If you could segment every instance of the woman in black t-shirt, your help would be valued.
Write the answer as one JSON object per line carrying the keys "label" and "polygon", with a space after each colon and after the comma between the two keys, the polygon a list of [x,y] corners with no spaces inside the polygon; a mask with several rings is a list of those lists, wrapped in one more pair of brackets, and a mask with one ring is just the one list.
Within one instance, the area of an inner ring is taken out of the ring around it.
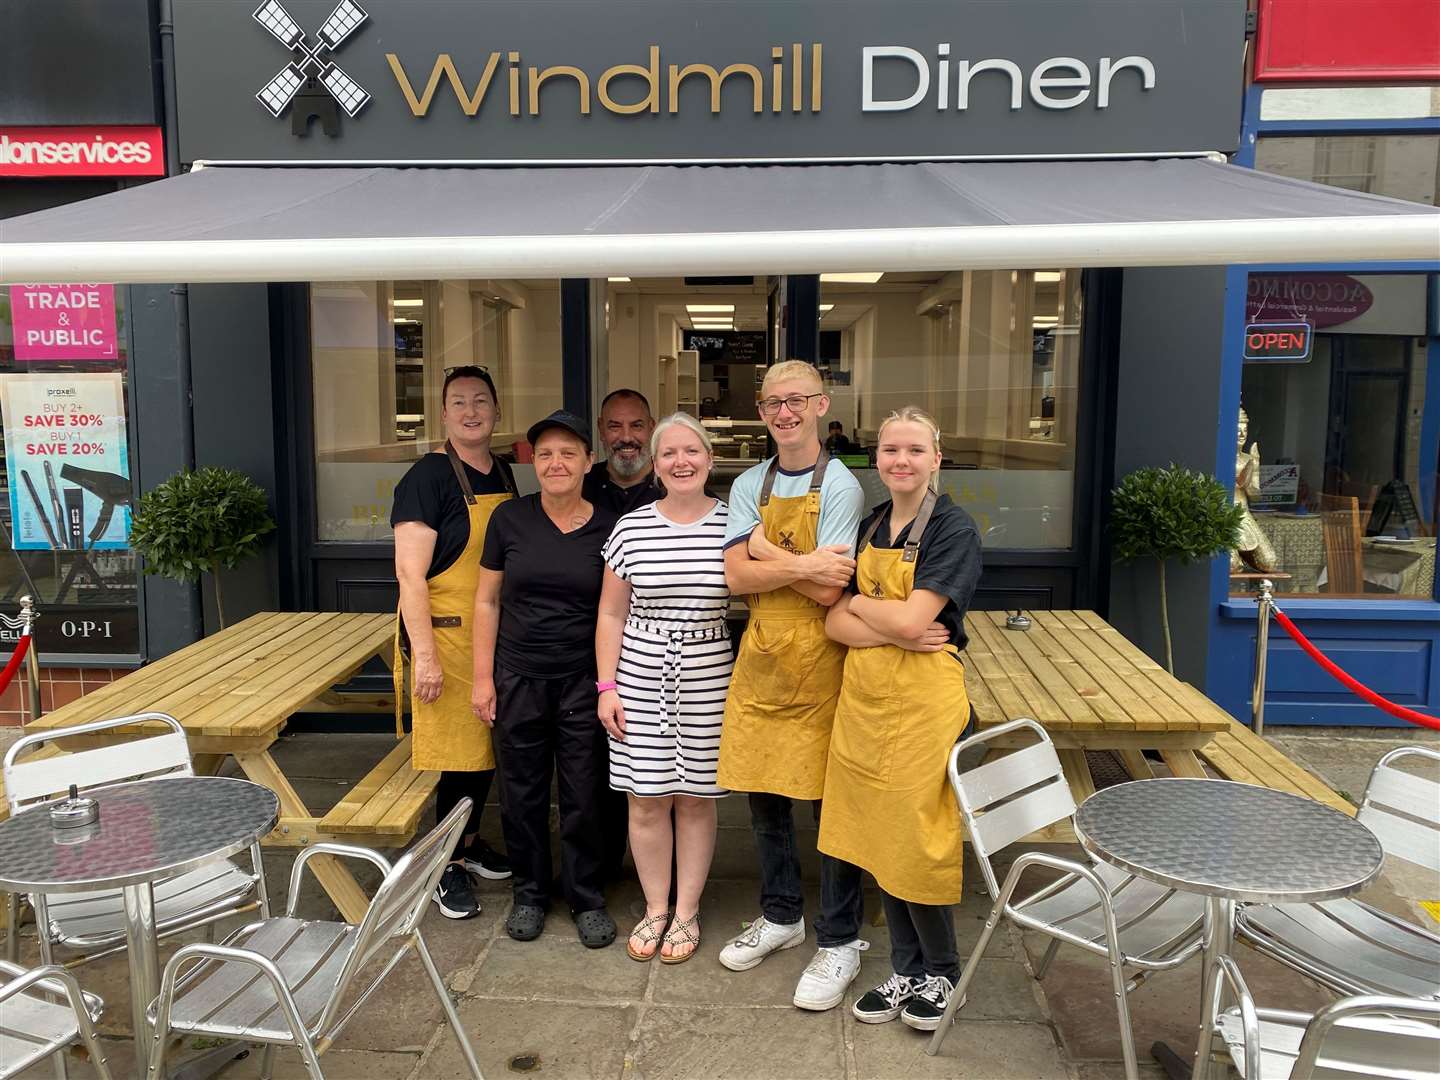
{"label": "woman in black t-shirt", "polygon": [[540,493],[509,501],[495,511],[486,534],[475,611],[473,709],[482,722],[492,725],[501,763],[502,823],[513,871],[514,904],[505,928],[514,940],[531,941],[542,932],[552,881],[549,829],[549,800],[552,779],[558,769],[562,883],[583,944],[599,948],[615,940],[615,924],[606,911],[602,888],[604,844],[599,809],[609,770],[605,734],[598,722],[593,642],[603,575],[602,548],[617,518],[583,499],[580,488],[592,458],[588,428],[579,418],[560,410],[528,431]]}

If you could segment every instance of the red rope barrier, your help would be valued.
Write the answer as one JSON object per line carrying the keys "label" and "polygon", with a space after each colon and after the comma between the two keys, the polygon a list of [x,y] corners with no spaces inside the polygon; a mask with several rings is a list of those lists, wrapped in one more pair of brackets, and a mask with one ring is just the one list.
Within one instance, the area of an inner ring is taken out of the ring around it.
{"label": "red rope barrier", "polygon": [[19,639],[10,659],[0,673],[0,693],[4,692],[9,686],[24,659],[31,642],[31,636],[27,633]]}
{"label": "red rope barrier", "polygon": [[1274,614],[1277,621],[1304,651],[1332,677],[1372,705],[1396,717],[1424,727],[1440,730],[1440,719],[1435,718],[1389,701],[1351,676],[1326,656],[1304,635],[1287,615],[1278,608],[1273,608]]}

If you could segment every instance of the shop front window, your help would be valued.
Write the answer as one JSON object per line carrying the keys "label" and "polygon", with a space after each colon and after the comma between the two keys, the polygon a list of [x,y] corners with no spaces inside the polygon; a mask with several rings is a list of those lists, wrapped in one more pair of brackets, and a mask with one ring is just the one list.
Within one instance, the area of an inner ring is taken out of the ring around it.
{"label": "shop front window", "polygon": [[1434,594],[1437,445],[1434,416],[1426,417],[1427,388],[1434,377],[1427,364],[1426,276],[1256,273],[1249,276],[1247,323],[1307,323],[1314,329],[1310,354],[1300,359],[1246,361],[1242,378],[1242,430],[1237,433],[1237,498],[1248,505],[1245,551],[1233,567],[1232,592],[1248,591],[1258,576],[1270,576],[1281,593],[1429,599]]}
{"label": "shop front window", "polygon": [[522,491],[535,489],[524,434],[530,425],[562,404],[560,297],[559,281],[469,280],[317,283],[310,288],[318,539],[322,541],[389,541],[393,488],[418,456],[444,444],[440,393],[447,370],[472,363],[485,367],[497,383],[501,412],[492,447],[498,454],[517,464],[516,479]]}
{"label": "shop front window", "polygon": [[52,285],[30,284],[0,287],[0,407],[4,447],[0,473],[5,489],[0,508],[5,553],[0,572],[0,651],[9,652],[19,635],[11,621],[24,594],[32,596],[41,614],[34,638],[42,654],[105,657],[138,655],[137,561],[128,543],[131,498],[124,290],[105,284]]}
{"label": "shop front window", "polygon": [[1018,549],[1061,549],[1071,547],[1078,394],[1080,382],[1082,303],[1079,270],[1050,270],[824,274],[821,278],[820,356],[831,390],[830,420],[839,420],[857,455],[857,469],[871,506],[886,496],[877,473],[858,462],[873,463],[878,426],[892,410],[916,404],[934,415],[942,434],[944,461],[940,485],[977,520],[985,547]]}

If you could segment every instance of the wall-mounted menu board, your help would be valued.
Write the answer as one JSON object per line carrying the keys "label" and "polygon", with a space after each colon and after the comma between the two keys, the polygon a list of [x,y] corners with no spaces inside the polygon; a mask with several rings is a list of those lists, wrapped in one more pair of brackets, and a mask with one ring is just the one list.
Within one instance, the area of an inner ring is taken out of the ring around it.
{"label": "wall-mounted menu board", "polygon": [[701,363],[716,363],[764,365],[766,361],[766,335],[764,331],[707,331],[687,330],[684,335],[685,347],[699,352]]}

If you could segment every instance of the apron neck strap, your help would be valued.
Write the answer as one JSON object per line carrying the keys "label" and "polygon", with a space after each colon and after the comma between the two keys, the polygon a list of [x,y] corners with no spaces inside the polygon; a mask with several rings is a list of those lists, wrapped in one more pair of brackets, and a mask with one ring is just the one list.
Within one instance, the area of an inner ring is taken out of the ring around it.
{"label": "apron neck strap", "polygon": [[467,505],[474,505],[477,500],[461,459],[447,438],[445,445],[445,452],[465,498]]}
{"label": "apron neck strap", "polygon": [[[931,489],[926,494],[916,515],[909,527],[909,538],[903,546],[902,562],[912,563],[917,561],[920,542],[931,518],[938,499],[937,494]],[[857,555],[868,546],[879,526],[893,511],[893,501],[891,510],[877,516],[864,533],[857,548]]]}
{"label": "apron neck strap", "polygon": [[[445,444],[445,452],[451,464],[458,482],[464,494],[467,505],[474,505],[477,501],[463,464],[448,438]],[[513,497],[519,496],[512,472],[507,462],[492,454],[492,467],[499,470],[503,486],[508,494]]]}
{"label": "apron neck strap", "polygon": [[[822,444],[813,470],[808,489],[809,493],[817,493],[821,490],[826,467],[829,459],[829,455]],[[779,458],[778,454],[772,460],[766,472],[759,498],[759,506],[766,506],[770,500],[779,466]]]}

